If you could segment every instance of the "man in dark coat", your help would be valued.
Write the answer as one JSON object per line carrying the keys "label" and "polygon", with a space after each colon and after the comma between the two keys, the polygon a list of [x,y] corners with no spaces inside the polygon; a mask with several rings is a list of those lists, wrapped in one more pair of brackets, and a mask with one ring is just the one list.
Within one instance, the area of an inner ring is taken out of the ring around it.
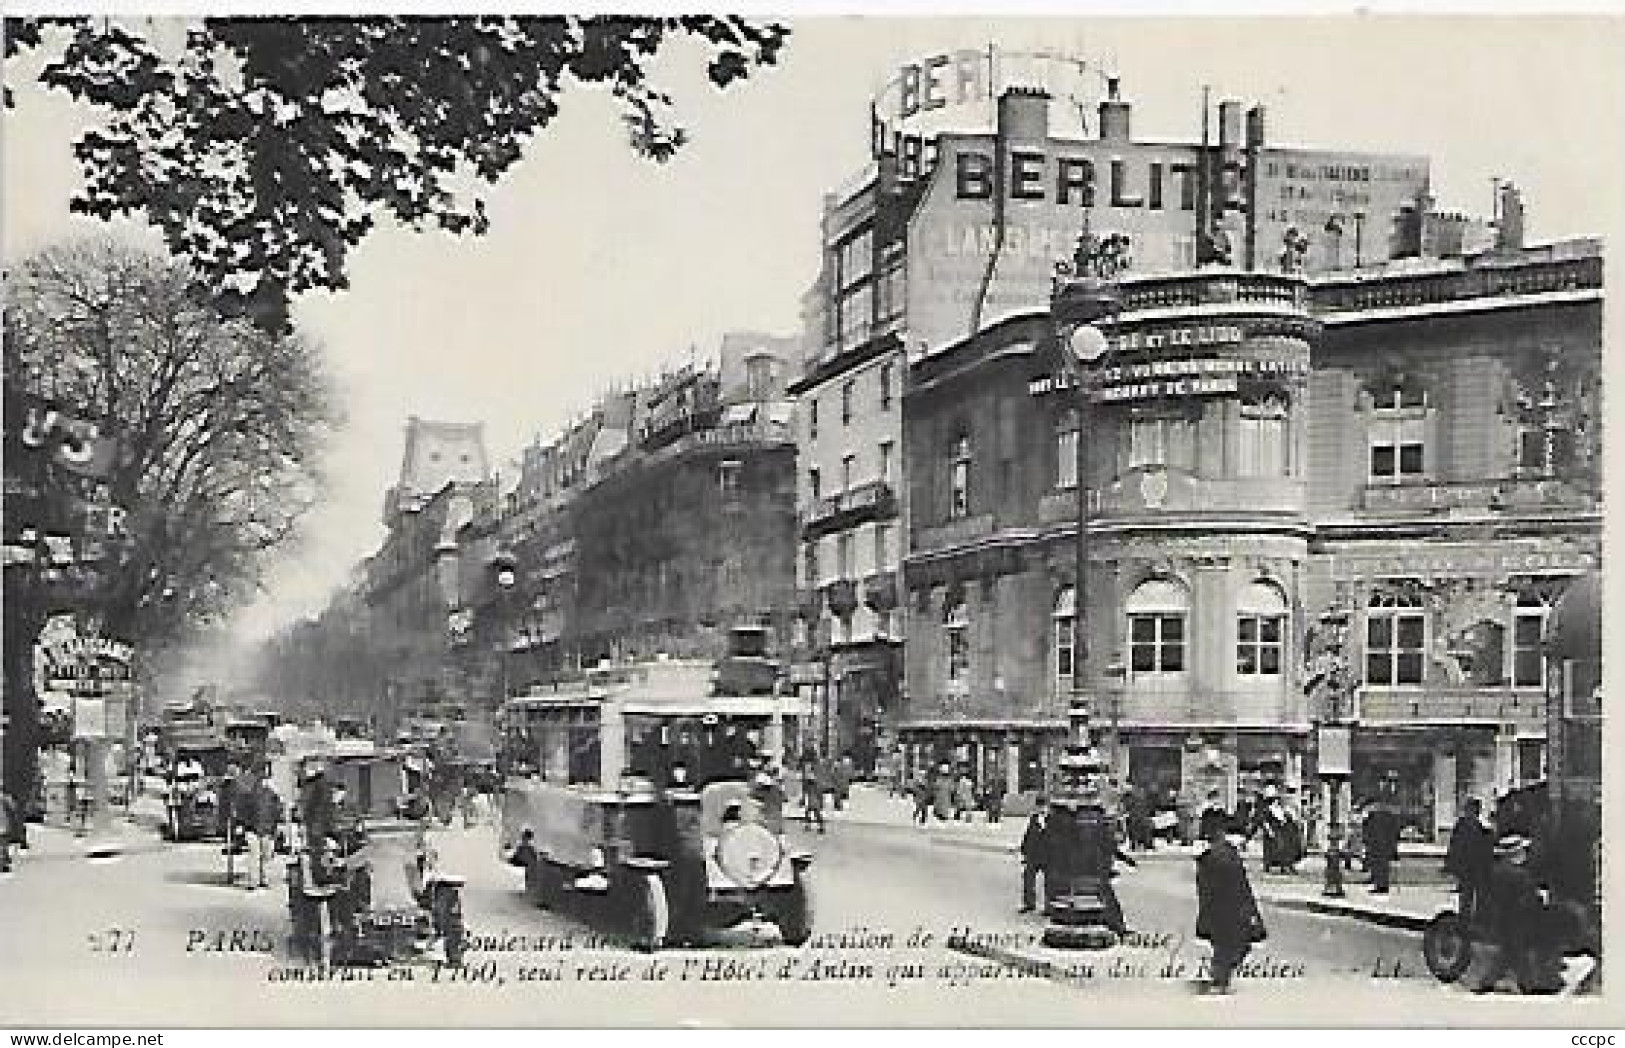
{"label": "man in dark coat", "polygon": [[305,840],[309,846],[313,846],[333,835],[336,809],[332,787],[320,763],[307,767],[300,795],[300,810]]}
{"label": "man in dark coat", "polygon": [[1503,837],[1494,847],[1494,857],[1486,894],[1490,927],[1490,941],[1494,954],[1481,982],[1472,989],[1476,993],[1490,993],[1507,974],[1524,972],[1538,947],[1543,905],[1538,885],[1529,868],[1530,843],[1527,838],[1513,834]]}
{"label": "man in dark coat", "polygon": [[1049,854],[1046,799],[1039,795],[1034,810],[1030,817],[1021,842],[1022,872],[1022,913],[1032,912],[1036,905],[1038,876],[1044,875],[1046,900],[1050,892],[1047,870]]}
{"label": "man in dark coat", "polygon": [[1482,821],[1482,802],[1477,798],[1470,798],[1464,806],[1463,813],[1451,831],[1443,869],[1457,880],[1462,915],[1470,920],[1477,918],[1482,897],[1487,888],[1494,862],[1494,844],[1492,832]]}
{"label": "man in dark coat", "polygon": [[1371,875],[1371,893],[1376,894],[1387,894],[1390,890],[1393,863],[1397,861],[1400,830],[1399,819],[1391,804],[1385,801],[1378,801],[1371,809],[1365,820],[1363,833],[1365,844],[1366,863]]}
{"label": "man in dark coat", "polygon": [[1211,828],[1208,847],[1197,859],[1196,887],[1198,896],[1197,937],[1211,943],[1212,951],[1209,993],[1229,993],[1231,977],[1256,942],[1262,941],[1267,933],[1240,854],[1227,839],[1222,823]]}

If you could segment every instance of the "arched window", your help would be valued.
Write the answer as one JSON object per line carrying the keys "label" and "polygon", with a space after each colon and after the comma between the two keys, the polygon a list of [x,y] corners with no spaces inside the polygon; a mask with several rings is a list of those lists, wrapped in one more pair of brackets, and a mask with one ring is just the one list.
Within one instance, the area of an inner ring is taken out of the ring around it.
{"label": "arched window", "polygon": [[1143,583],[1131,593],[1126,604],[1129,631],[1130,673],[1135,676],[1184,672],[1186,663],[1186,623],[1189,611],[1189,598],[1186,589],[1175,581],[1153,578]]}
{"label": "arched window", "polygon": [[1075,589],[1068,587],[1061,590],[1057,597],[1052,613],[1053,647],[1055,654],[1055,678],[1060,689],[1064,691],[1073,677],[1076,628]]}
{"label": "arched window", "polygon": [[1370,598],[1366,616],[1366,683],[1380,686],[1423,684],[1423,668],[1427,628],[1422,598],[1415,586],[1381,587]]}
{"label": "arched window", "polygon": [[945,609],[943,622],[948,658],[948,682],[953,683],[963,683],[968,680],[970,663],[969,623],[968,611],[963,598],[951,598]]}
{"label": "arched window", "polygon": [[1056,426],[1056,488],[1066,490],[1072,490],[1077,485],[1079,444],[1080,433],[1077,411],[1069,409],[1061,414]]}
{"label": "arched window", "polygon": [[1285,659],[1287,604],[1283,593],[1275,585],[1262,581],[1256,581],[1244,587],[1237,604],[1237,674],[1243,676],[1280,676]]}

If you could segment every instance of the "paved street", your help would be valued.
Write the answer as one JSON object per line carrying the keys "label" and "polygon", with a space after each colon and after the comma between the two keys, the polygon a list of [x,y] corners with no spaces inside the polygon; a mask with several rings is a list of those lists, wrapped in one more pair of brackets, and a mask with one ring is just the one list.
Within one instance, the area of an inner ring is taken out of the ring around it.
{"label": "paved street", "polygon": [[[906,828],[846,824],[823,836],[794,831],[814,848],[818,938],[800,951],[778,945],[771,930],[741,929],[706,947],[661,953],[665,982],[644,979],[651,958],[618,947],[583,947],[587,928],[576,920],[532,908],[519,893],[519,873],[495,861],[490,827],[434,831],[445,864],[469,877],[465,908],[479,951],[470,953],[470,972],[491,974],[493,983],[471,982],[421,964],[410,982],[390,981],[382,971],[319,984],[287,981],[285,894],[224,887],[220,848],[201,844],[141,848],[110,862],[66,854],[26,859],[0,886],[0,921],[17,944],[0,963],[0,1022],[67,1021],[88,998],[107,1019],[177,1023],[276,1023],[321,1022],[435,1021],[441,1007],[455,1007],[464,1022],[670,1021],[740,1015],[740,1006],[766,1008],[762,1019],[787,1022],[944,1021],[944,983],[974,986],[978,1023],[1016,1022],[1039,1009],[1079,1008],[1079,1021],[1148,999],[1191,998],[1188,980],[1208,951],[1188,938],[1195,918],[1191,863],[1183,858],[1145,863],[1118,883],[1137,941],[1107,953],[1060,954],[1074,977],[1056,980],[949,946],[948,939],[968,928],[973,946],[1006,958],[1031,949],[1042,922],[1013,912],[1019,880],[1011,856],[943,844]],[[1249,1008],[1248,1002],[1373,994],[1373,1001],[1461,998],[1424,975],[1414,933],[1265,906],[1272,937],[1252,960],[1269,978],[1245,979],[1237,998],[1191,1006]],[[725,962],[735,962],[728,982],[714,979]],[[626,980],[637,980],[636,995],[614,992]],[[1184,978],[1166,977],[1169,964],[1182,964]],[[781,992],[784,978],[796,980],[795,994]]]}

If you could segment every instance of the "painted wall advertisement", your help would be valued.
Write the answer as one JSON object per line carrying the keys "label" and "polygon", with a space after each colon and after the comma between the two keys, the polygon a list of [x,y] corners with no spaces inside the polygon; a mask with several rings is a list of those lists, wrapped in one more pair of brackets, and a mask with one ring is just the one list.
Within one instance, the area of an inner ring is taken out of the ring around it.
{"label": "painted wall advertisement", "polygon": [[[996,144],[992,136],[943,135],[938,141],[938,165],[908,231],[908,316],[913,350],[935,351],[1011,315],[1047,307],[1055,261],[1070,257],[1086,219],[1095,234],[1126,233],[1131,237],[1132,274],[1185,270],[1194,265],[1199,146],[1053,140]],[[1308,266],[1317,269],[1386,260],[1397,216],[1427,185],[1426,159],[1358,154],[1267,150],[1260,157],[1256,189],[1256,266],[1276,271],[1286,230],[1296,229],[1310,241]],[[1223,172],[1220,191],[1226,201],[1224,225],[1239,264],[1246,222],[1248,172],[1235,160]]]}

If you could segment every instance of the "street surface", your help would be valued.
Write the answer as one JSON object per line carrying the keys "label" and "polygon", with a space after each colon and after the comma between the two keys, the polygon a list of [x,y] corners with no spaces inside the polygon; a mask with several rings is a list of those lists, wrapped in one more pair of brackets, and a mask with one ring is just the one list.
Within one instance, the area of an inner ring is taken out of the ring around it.
{"label": "street surface", "polygon": [[[1254,1007],[1290,1001],[1348,1009],[1365,999],[1399,1017],[1464,996],[1426,976],[1416,933],[1265,906],[1270,933],[1230,999],[1198,998],[1190,985],[1208,948],[1190,938],[1194,922],[1193,863],[1187,858],[1150,859],[1117,881],[1135,941],[1111,951],[1063,954],[1078,970],[1061,980],[952,947],[950,936],[998,949],[1028,949],[1043,929],[1038,917],[1016,914],[1020,875],[1011,856],[938,843],[909,828],[833,823],[827,836],[792,831],[814,849],[815,939],[799,951],[779,945],[772,929],[738,929],[701,948],[663,951],[657,958],[593,940],[592,930],[572,918],[536,909],[522,897],[520,872],[496,861],[491,826],[433,830],[444,868],[468,877],[464,907],[474,944],[464,973],[422,962],[402,971],[339,971],[319,980],[287,960],[286,889],[227,888],[219,844],[145,845],[109,862],[67,856],[23,858],[18,872],[0,882],[0,923],[11,946],[0,959],[0,1023],[69,1023],[91,1000],[101,1021],[179,1025],[556,1024],[975,1024],[1208,1021],[1206,1009],[1229,1009],[1237,1019]],[[657,961],[664,978],[648,977]]]}

